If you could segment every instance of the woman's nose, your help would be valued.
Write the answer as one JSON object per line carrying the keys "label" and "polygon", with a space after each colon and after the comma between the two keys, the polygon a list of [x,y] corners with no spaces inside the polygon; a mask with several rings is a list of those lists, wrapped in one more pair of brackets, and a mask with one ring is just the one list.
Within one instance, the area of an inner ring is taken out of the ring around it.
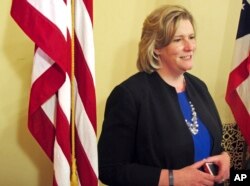
{"label": "woman's nose", "polygon": [[194,50],[195,48],[195,41],[193,40],[188,39],[184,41],[184,49],[190,51]]}

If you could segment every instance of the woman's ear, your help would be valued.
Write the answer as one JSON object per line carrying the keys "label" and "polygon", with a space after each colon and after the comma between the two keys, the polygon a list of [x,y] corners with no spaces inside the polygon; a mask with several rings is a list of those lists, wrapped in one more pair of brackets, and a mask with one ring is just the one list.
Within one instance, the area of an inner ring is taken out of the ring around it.
{"label": "woman's ear", "polygon": [[154,53],[158,56],[160,53],[160,49],[154,49]]}
{"label": "woman's ear", "polygon": [[160,50],[158,49],[154,49],[153,56],[155,60],[159,61]]}

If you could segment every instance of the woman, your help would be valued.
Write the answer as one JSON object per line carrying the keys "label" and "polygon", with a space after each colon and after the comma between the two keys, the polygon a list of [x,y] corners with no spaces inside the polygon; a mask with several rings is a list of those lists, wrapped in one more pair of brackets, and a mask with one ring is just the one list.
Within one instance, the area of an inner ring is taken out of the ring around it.
{"label": "woman", "polygon": [[[137,66],[140,71],[119,85],[114,88],[107,101],[102,132],[98,143],[99,159],[99,175],[102,182],[111,186],[137,186],[141,185],[145,186],[192,185],[213,185],[221,183],[229,177],[230,157],[221,147],[222,129],[221,122],[215,105],[204,82],[187,72],[193,67],[193,56],[196,46],[193,16],[184,8],[180,6],[163,6],[152,12],[144,22],[138,54]],[[218,169],[218,175],[212,175],[203,170],[207,161],[213,163]]]}

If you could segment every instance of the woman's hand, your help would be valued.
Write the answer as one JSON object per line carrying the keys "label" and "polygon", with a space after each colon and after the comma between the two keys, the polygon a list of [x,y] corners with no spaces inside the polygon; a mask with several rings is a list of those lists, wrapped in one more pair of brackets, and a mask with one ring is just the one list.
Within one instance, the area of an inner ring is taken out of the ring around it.
{"label": "woman's hand", "polygon": [[[202,160],[191,165],[178,170],[173,170],[173,172],[174,186],[210,186],[214,185],[215,180],[215,176],[209,174],[201,171],[202,170],[198,170],[207,162],[206,160]],[[164,169],[161,172],[158,186],[167,186],[169,185],[168,178],[169,180],[168,174],[168,170]]]}
{"label": "woman's hand", "polygon": [[[188,166],[178,170],[173,170],[174,180],[174,185],[177,186],[201,186],[205,185],[206,186],[210,186],[214,185],[215,182],[220,183],[224,182],[225,180],[229,179],[230,171],[230,157],[227,152],[222,152],[220,155],[212,156]],[[211,162],[217,165],[218,167],[218,175],[214,176],[204,172],[200,171],[199,169],[203,167],[205,163],[210,162]],[[164,169],[161,173],[159,182],[159,186],[163,186],[167,185],[168,186],[168,171]]]}
{"label": "woman's hand", "polygon": [[219,175],[215,176],[215,180],[217,183],[221,183],[228,179],[229,179],[230,173],[230,157],[227,152],[222,152],[220,155],[212,156],[206,159],[207,162],[211,162],[217,165],[219,170],[218,169],[218,174]]}
{"label": "woman's hand", "polygon": [[201,171],[199,169],[208,161],[204,160],[202,160],[200,161],[195,163],[191,165],[178,170],[174,170],[174,185],[177,186],[188,186],[192,185],[193,186],[210,186],[214,185],[215,180],[215,176],[209,174]]}

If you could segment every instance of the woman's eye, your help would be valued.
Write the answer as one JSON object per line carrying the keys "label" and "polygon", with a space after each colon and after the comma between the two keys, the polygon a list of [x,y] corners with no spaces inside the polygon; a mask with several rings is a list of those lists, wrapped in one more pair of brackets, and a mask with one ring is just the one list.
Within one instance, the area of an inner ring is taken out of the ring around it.
{"label": "woman's eye", "polygon": [[182,40],[178,38],[179,39],[173,39],[173,42],[178,42]]}
{"label": "woman's eye", "polygon": [[195,39],[195,36],[190,36],[190,39],[193,39],[191,40]]}

